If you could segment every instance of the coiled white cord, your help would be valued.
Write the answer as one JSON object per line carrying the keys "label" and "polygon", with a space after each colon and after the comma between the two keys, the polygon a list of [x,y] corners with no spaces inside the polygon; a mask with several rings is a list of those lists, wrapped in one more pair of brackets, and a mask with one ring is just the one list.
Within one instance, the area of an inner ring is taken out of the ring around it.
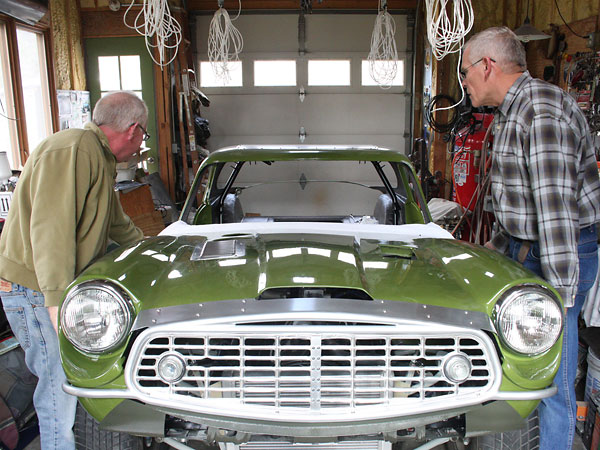
{"label": "coiled white cord", "polygon": [[[214,15],[210,23],[208,41],[208,57],[216,77],[226,81],[230,81],[230,66],[228,62],[239,61],[239,56],[243,47],[243,39],[241,34],[233,24],[227,11],[221,5]],[[241,0],[240,2],[240,12],[241,10]]]}
{"label": "coiled white cord", "polygon": [[[126,26],[133,29],[141,35],[145,36],[146,46],[153,61],[158,65],[162,67],[171,63],[176,57],[179,45],[182,39],[182,33],[180,24],[172,17],[166,0],[142,0],[142,8],[135,18],[132,26],[127,23],[127,16],[136,0],[132,0],[123,17],[123,21]],[[166,50],[175,49],[171,58],[165,62],[166,56]],[[152,50],[154,48],[158,48],[158,62],[155,57]],[[175,39],[170,45],[169,40],[172,36]]]}
{"label": "coiled white cord", "polygon": [[[425,0],[426,8],[427,36],[432,48],[432,52],[437,60],[441,60],[448,54],[459,52],[460,53],[463,46],[465,37],[469,32],[473,26],[474,16],[471,0]],[[434,111],[451,109],[461,103],[464,98],[464,89],[460,80],[460,71],[461,55],[459,55],[456,72],[462,94],[460,99],[456,104],[442,108],[436,108]],[[448,14],[448,3],[453,2],[452,13],[452,18]]]}
{"label": "coiled white cord", "polygon": [[[425,0],[426,6],[427,34],[434,56],[439,60],[443,59],[447,54],[460,51],[464,43],[464,39],[473,26],[474,15],[470,0]],[[448,16],[448,3],[453,2],[453,14],[452,18]]]}
{"label": "coiled white cord", "polygon": [[377,84],[383,88],[390,88],[397,73],[397,51],[395,39],[395,23],[391,15],[387,12],[387,8],[382,6],[380,0],[379,5],[379,11],[376,18],[371,40],[370,52],[368,56],[369,70],[370,75]]}

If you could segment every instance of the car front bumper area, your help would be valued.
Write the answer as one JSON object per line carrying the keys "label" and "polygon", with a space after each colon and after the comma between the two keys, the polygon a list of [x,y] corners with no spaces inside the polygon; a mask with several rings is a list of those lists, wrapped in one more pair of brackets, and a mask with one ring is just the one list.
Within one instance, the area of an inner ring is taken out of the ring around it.
{"label": "car front bumper area", "polygon": [[[505,401],[534,401],[554,395],[556,387],[522,391],[501,391],[503,375],[497,352],[488,331],[493,331],[488,317],[484,314],[438,307],[383,301],[368,302],[303,298],[284,302],[226,301],[143,311],[138,317],[133,329],[141,331],[132,346],[124,370],[125,389],[81,388],[68,383],[64,387],[65,392],[87,399],[131,399],[168,415],[213,427],[247,433],[302,437],[312,436],[327,437],[390,432],[429,424],[485,408],[497,400],[515,412]],[[448,368],[457,359],[468,360],[470,370],[464,380],[454,380]]]}

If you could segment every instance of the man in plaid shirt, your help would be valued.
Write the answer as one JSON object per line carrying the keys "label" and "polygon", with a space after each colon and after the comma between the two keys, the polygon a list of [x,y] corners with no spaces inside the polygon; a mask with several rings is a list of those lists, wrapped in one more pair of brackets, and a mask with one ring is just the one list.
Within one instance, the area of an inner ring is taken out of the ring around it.
{"label": "man in plaid shirt", "polygon": [[515,34],[506,27],[494,27],[476,34],[465,45],[461,69],[461,81],[467,90],[473,106],[497,106],[493,125],[494,141],[491,174],[491,192],[495,214],[501,230],[486,246],[504,252],[553,284],[561,295],[566,309],[562,359],[555,381],[559,392],[551,398],[543,400],[538,409],[540,420],[540,449],[570,449],[575,432],[576,410],[574,383],[577,366],[578,338],[577,320],[587,293],[594,281],[598,270],[596,223],[600,218],[600,183],[593,144],[586,118],[572,97],[556,86],[531,77],[526,68],[525,50]]}

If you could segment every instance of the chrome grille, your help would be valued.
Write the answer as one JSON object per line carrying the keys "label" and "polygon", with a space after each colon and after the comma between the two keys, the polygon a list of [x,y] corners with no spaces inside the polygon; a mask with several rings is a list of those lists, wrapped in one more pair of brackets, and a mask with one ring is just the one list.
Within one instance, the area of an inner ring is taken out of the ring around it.
{"label": "chrome grille", "polygon": [[[442,400],[456,401],[457,407],[463,399],[476,397],[487,393],[501,376],[493,347],[484,334],[471,330],[432,333],[430,325],[412,333],[399,332],[393,327],[367,327],[353,327],[344,327],[342,332],[332,331],[332,327],[312,326],[310,332],[290,332],[291,327],[239,327],[227,332],[194,333],[189,331],[148,332],[139,336],[129,369],[129,379],[133,389],[144,396],[171,401],[179,407],[209,403],[214,407],[220,402],[228,407],[260,406],[281,411],[290,409],[308,414],[358,410],[362,407],[381,405],[416,406]],[[463,383],[453,383],[444,376],[442,365],[449,354],[465,354],[473,366],[469,378]],[[186,364],[185,374],[179,381],[171,383],[162,380],[158,372],[158,362],[167,354],[177,354]]]}

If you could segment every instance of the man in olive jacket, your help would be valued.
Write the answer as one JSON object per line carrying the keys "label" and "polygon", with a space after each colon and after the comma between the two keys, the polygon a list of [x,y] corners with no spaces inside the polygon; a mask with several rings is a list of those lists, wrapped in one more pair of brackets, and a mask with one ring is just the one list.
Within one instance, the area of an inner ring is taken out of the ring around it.
{"label": "man in olive jacket", "polygon": [[61,364],[56,329],[58,307],[67,286],[92,261],[105,253],[109,239],[123,245],[142,239],[143,234],[124,213],[114,188],[117,162],[126,161],[139,150],[141,144],[148,136],[145,130],[148,114],[146,104],[132,92],[119,91],[108,94],[99,100],[94,108],[92,120],[81,129],[70,129],[59,132],[42,141],[26,162],[13,195],[8,217],[0,237],[0,297],[12,330],[25,352],[26,364],[39,381],[34,394],[34,403],[39,422],[41,446],[44,450],[59,449],[74,449],[73,425],[75,416],[76,398],[63,392],[62,387],[65,377]]}

